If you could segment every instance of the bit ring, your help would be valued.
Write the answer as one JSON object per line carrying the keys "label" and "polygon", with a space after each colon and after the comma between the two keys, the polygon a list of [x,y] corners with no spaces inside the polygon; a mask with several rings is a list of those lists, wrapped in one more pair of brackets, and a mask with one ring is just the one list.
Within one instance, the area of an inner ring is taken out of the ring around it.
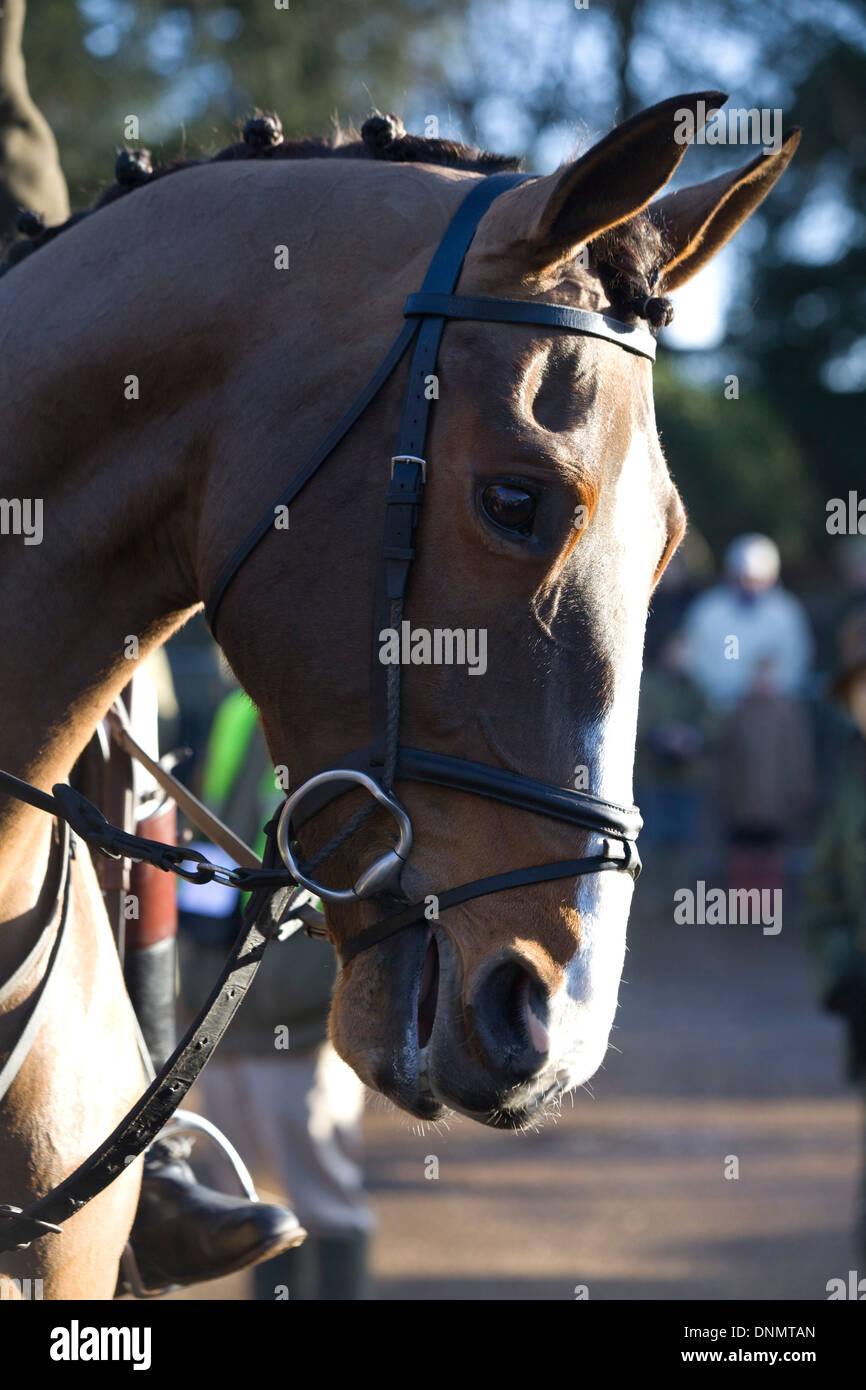
{"label": "bit ring", "polygon": [[[412,843],[412,827],[407,811],[390,792],[386,792],[375,779],[360,770],[340,768],[326,771],[310,778],[288,798],[280,814],[277,832],[277,845],[283,861],[299,883],[328,902],[352,902],[373,896],[383,891],[398,879],[410,852]],[[308,794],[317,786],[340,781],[358,783],[393,815],[397,823],[399,834],[397,847],[387,852],[361,873],[351,889],[341,890],[327,888],[305,874],[298,864],[292,851],[291,823],[293,814]]]}

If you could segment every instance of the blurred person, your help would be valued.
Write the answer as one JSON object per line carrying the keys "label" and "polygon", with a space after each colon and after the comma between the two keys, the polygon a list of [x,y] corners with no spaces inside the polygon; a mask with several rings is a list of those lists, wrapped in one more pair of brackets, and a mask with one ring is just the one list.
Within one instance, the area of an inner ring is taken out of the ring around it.
{"label": "blurred person", "polygon": [[835,638],[847,616],[866,603],[866,535],[847,535],[832,536],[822,559],[828,560],[806,601],[817,640],[817,667],[821,673],[833,671],[836,659]]}
{"label": "blurred person", "polygon": [[722,721],[718,746],[719,802],[729,849],[729,879],[732,887],[775,890],[784,886],[786,849],[814,801],[816,784],[812,723],[807,705],[782,691],[775,659],[762,656],[754,667],[752,684],[746,695]]}
{"label": "blurred person", "polygon": [[807,604],[812,628],[816,636],[816,697],[814,701],[814,713],[817,761],[822,770],[820,793],[822,812],[833,804],[837,787],[844,774],[850,751],[850,719],[840,701],[825,698],[831,684],[836,664],[838,634],[847,617],[866,604],[866,535],[842,535],[833,537],[821,558],[824,563],[804,600]]}
{"label": "blurred person", "polygon": [[0,243],[15,235],[20,214],[54,225],[63,222],[70,216],[66,183],[60,167],[56,142],[47,122],[31,98],[21,44],[26,12],[25,0],[3,0],[0,4]]}
{"label": "blurred person", "polygon": [[692,845],[700,839],[714,722],[703,692],[684,670],[685,645],[681,631],[670,633],[655,663],[648,666],[642,677],[636,756],[636,780],[646,828],[644,833],[654,845],[668,849]]}
{"label": "blurred person", "polygon": [[771,662],[776,693],[793,697],[803,692],[812,657],[813,639],[804,607],[780,585],[780,555],[771,538],[755,533],[738,536],[725,553],[723,582],[695,598],[686,615],[684,625],[686,640],[686,669],[703,690],[712,707],[728,711],[755,688],[759,664]]}
{"label": "blurred person", "polygon": [[[847,1037],[847,1072],[866,1098],[866,606],[851,613],[838,633],[839,659],[830,693],[846,708],[851,724],[849,755],[833,806],[820,826],[811,871],[807,881],[806,920],[809,943],[817,971],[819,996],[824,1009],[843,1018]],[[861,1252],[866,1256],[866,1131],[864,1127],[862,1171],[856,1209],[856,1235]]]}
{"label": "blurred person", "polygon": [[[361,1125],[365,1093],[363,1084],[337,1054],[328,1039],[328,1018],[337,965],[329,943],[309,938],[301,930],[285,942],[275,943],[251,993],[201,1080],[206,1115],[240,1146],[255,1176],[268,1191],[288,1194],[308,1237],[303,1245],[258,1266],[254,1273],[256,1299],[273,1301],[284,1287],[292,1300],[350,1301],[367,1298],[367,1251],[373,1217],[364,1193],[361,1163]],[[261,854],[265,841],[262,827],[272,815],[279,790],[254,705],[239,688],[219,704],[207,747],[201,789],[204,802]],[[239,928],[243,899],[236,889],[219,884],[182,886],[181,977],[184,1002],[192,1013],[199,1004],[196,994],[213,978]],[[218,861],[220,853],[207,843],[198,847]]]}

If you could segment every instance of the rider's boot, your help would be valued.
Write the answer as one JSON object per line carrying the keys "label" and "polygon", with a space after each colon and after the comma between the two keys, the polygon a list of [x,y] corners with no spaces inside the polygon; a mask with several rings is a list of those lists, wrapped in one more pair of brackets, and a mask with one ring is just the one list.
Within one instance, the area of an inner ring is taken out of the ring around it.
{"label": "rider's boot", "polygon": [[[146,1152],[140,1200],[130,1239],[142,1284],[146,1290],[188,1284],[221,1277],[273,1257],[302,1243],[306,1234],[291,1209],[223,1194],[200,1184],[187,1161],[191,1141],[176,1137],[155,1140]],[[175,943],[177,920],[175,893],[165,891],[169,877],[146,864],[135,864],[131,889],[139,907],[139,917],[126,923],[125,976],[129,995],[155,1068],[159,1070],[175,1046]],[[140,835],[171,841],[171,826],[157,822],[164,810],[138,826]]]}
{"label": "rider's boot", "polygon": [[236,1272],[292,1249],[304,1240],[306,1233],[289,1208],[224,1195],[198,1183],[187,1161],[192,1141],[180,1135],[156,1140],[147,1151],[139,1205],[130,1238],[141,1282],[146,1290],[197,1283]]}

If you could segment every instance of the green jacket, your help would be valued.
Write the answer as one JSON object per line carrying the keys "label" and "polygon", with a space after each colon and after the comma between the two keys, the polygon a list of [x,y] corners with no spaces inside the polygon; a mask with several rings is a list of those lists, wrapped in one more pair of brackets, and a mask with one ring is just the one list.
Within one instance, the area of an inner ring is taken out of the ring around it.
{"label": "green jacket", "polygon": [[[337,969],[332,948],[325,942],[308,938],[302,930],[285,943],[275,942],[270,947],[250,993],[226,1035],[221,1048],[223,1053],[290,1057],[319,1044],[327,1038],[330,1001]],[[230,693],[217,710],[208,744],[202,782],[202,799],[238,834],[261,853],[265,842],[263,826],[277,805],[280,795],[255,707],[242,690]],[[225,948],[208,946],[182,934],[180,941],[182,999],[192,1013],[199,1007],[202,984],[215,978],[226,953]],[[276,1029],[288,1028],[289,1044],[287,1053],[275,1050]]]}

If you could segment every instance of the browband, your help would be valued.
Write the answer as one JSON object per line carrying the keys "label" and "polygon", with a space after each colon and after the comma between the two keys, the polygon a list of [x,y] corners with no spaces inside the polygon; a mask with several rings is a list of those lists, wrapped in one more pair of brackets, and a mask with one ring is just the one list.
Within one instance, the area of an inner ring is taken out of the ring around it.
{"label": "browband", "polygon": [[656,341],[650,332],[636,325],[628,325],[600,313],[569,306],[533,301],[520,301],[435,293],[417,292],[408,296],[404,313],[405,317],[424,316],[490,322],[561,327],[581,334],[609,340],[630,351],[654,361],[656,357]]}

